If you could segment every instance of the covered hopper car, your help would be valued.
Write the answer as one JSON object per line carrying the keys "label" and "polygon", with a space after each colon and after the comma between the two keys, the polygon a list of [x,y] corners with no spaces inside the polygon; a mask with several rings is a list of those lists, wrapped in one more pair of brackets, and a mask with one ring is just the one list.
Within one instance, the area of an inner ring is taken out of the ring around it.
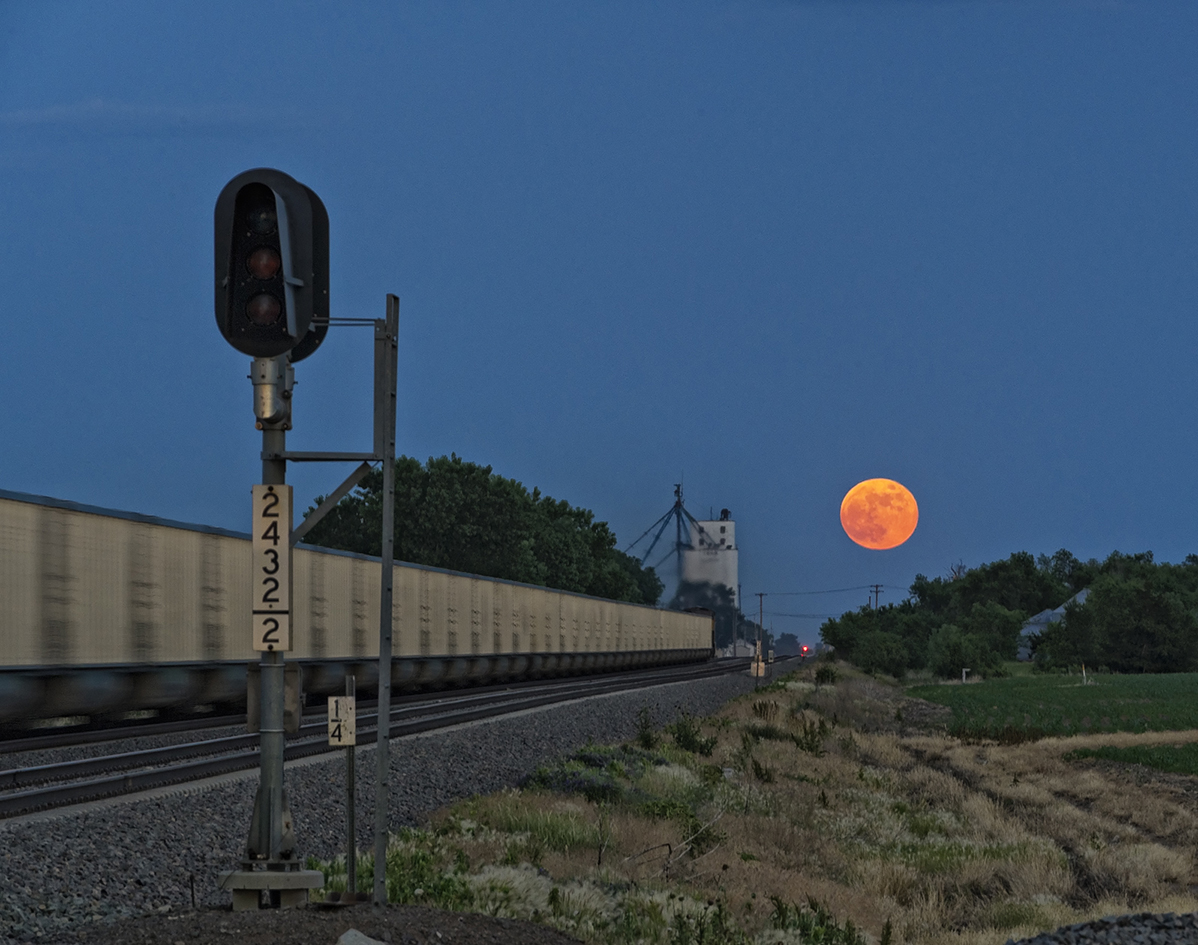
{"label": "covered hopper car", "polygon": [[[245,702],[247,666],[258,658],[251,645],[249,535],[0,490],[0,723],[74,716],[112,716],[148,710],[177,710]],[[705,660],[714,654],[711,616],[671,611],[399,562],[394,573],[394,654],[391,677],[396,691],[604,671]],[[341,691],[346,673],[356,674],[360,691],[378,687],[379,559],[300,544],[294,554],[293,649],[286,657],[302,664],[304,693],[318,697]]]}

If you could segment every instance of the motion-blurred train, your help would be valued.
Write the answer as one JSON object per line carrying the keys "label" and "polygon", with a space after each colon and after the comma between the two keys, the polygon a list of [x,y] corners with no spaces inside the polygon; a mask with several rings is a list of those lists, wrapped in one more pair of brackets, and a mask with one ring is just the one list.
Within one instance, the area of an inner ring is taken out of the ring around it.
{"label": "motion-blurred train", "polygon": [[[251,644],[249,535],[0,490],[0,724],[73,717],[116,717],[245,703],[247,666],[258,661]],[[714,653],[711,615],[670,611],[416,565],[395,564],[392,681],[396,692],[709,660]],[[359,692],[378,688],[379,559],[299,544],[294,551],[293,648],[286,658],[301,663],[304,693],[317,697],[342,691],[346,673],[356,674]]]}

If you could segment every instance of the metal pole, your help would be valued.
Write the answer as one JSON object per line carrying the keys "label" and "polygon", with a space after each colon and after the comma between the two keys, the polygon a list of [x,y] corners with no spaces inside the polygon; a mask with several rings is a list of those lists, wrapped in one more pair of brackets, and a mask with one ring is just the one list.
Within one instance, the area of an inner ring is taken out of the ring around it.
{"label": "metal pole", "polygon": [[[261,682],[259,822],[264,833],[268,833],[269,863],[279,862],[283,827],[284,698],[284,652],[263,652],[261,659]],[[286,450],[286,430],[281,428],[264,428],[262,439],[263,453],[280,454]],[[286,478],[286,461],[282,459],[262,460],[262,483],[283,485]],[[282,355],[280,369],[285,371],[286,358]]]}
{"label": "metal pole", "polygon": [[[346,747],[347,757],[347,834],[348,838],[347,853],[347,892],[356,897],[357,890],[356,873],[356,793],[355,746],[352,744]],[[352,675],[347,675],[345,682],[345,695],[352,698],[356,696],[356,678]]]}
{"label": "metal pole", "polygon": [[375,805],[374,868],[373,900],[378,906],[387,903],[385,868],[389,825],[389,752],[391,688],[393,568],[394,546],[394,483],[398,324],[399,298],[388,293],[385,322],[375,321],[375,393],[376,431],[379,423],[377,412],[382,410],[383,468],[383,487],[379,656],[376,793]]}

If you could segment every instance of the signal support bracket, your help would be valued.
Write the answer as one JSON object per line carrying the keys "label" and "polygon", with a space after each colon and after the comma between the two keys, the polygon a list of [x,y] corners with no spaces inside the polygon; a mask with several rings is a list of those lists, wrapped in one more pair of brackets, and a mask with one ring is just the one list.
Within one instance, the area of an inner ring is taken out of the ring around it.
{"label": "signal support bracket", "polygon": [[[292,531],[290,540],[293,547],[350,492],[371,471],[373,464],[385,462],[388,454],[394,455],[394,423],[397,394],[396,350],[398,330],[398,298],[389,294],[387,319],[328,318],[320,324],[373,327],[374,334],[373,452],[262,450],[262,461],[306,462],[360,462],[359,466],[315,509]],[[261,428],[270,397],[281,398],[286,408],[285,429],[290,428],[291,387],[294,382],[292,365],[286,364],[286,388],[278,394],[278,375],[269,371],[279,359],[254,359],[255,411]],[[263,371],[256,370],[261,363]]]}

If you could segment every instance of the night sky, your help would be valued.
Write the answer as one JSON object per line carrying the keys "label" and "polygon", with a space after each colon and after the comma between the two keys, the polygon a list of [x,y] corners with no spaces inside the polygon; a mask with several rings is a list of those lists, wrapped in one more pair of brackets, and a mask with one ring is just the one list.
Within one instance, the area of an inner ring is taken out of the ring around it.
{"label": "night sky", "polygon": [[[0,488],[242,529],[259,468],[246,358],[223,342],[212,315],[212,206],[224,183],[247,167],[279,167],[320,193],[331,216],[333,315],[382,317],[386,292],[402,296],[398,449],[420,459],[452,452],[597,513],[627,544],[668,508],[680,478],[693,514],[730,507],[737,524],[744,595],[887,585],[881,602],[900,600],[915,574],[1066,547],[1082,557],[1151,550],[1163,561],[1198,551],[1194,342],[1198,333],[1198,5],[1191,2],[722,2],[88,3],[6,0],[0,4]],[[369,449],[370,331],[339,328],[297,371],[293,449]],[[854,546],[839,526],[839,501],[852,484],[872,476],[898,479],[918,498],[921,524],[906,545],[879,553]],[[865,590],[765,600],[767,613],[836,613],[865,602]],[[334,487],[350,466],[293,469],[297,510]],[[820,618],[766,617],[813,643]]]}

